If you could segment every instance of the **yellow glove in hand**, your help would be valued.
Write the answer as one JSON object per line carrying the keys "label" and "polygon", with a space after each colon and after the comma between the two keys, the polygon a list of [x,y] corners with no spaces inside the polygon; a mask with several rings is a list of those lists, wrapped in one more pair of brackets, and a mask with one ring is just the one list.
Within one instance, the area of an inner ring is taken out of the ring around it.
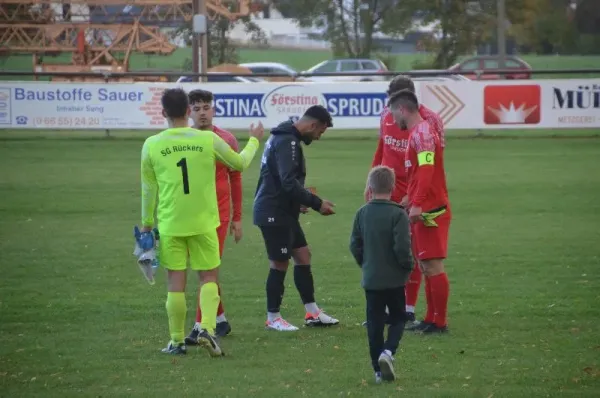
{"label": "yellow glove in hand", "polygon": [[447,211],[445,207],[444,208],[433,210],[435,211],[427,212],[423,212],[421,215],[424,225],[428,227],[437,227],[438,225],[435,221],[435,219],[443,214]]}

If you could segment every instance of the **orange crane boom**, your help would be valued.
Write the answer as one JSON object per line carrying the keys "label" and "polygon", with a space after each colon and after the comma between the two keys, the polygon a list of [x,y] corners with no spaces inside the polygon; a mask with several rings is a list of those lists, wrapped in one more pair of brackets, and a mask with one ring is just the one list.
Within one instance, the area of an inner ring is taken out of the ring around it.
{"label": "orange crane boom", "polygon": [[[70,71],[98,70],[96,69],[127,71],[130,55],[134,52],[149,54],[171,54],[177,48],[160,29],[164,27],[174,28],[190,22],[193,17],[192,0],[177,0],[0,0],[0,55],[15,53],[33,53],[35,70],[60,70],[61,67]],[[209,19],[219,16],[234,20],[260,10],[261,0],[205,0]],[[38,55],[72,53],[72,64],[52,65],[40,65]]]}
{"label": "orange crane boom", "polygon": [[[157,22],[162,23],[170,21],[190,21],[192,17],[192,1],[188,0],[75,0],[69,0],[71,17],[90,18],[89,7],[93,7],[94,16],[101,16],[106,22],[115,22],[127,14],[123,12],[117,13],[109,11],[108,7],[121,6],[139,7],[140,11],[135,16],[143,19],[145,23]],[[22,22],[24,16],[28,16],[30,22],[46,22],[49,18],[49,7],[57,4],[57,0],[0,0],[0,21],[13,22]],[[258,9],[252,0],[206,0],[206,6],[209,13],[208,17],[212,19],[220,15],[232,20],[249,15],[253,11]],[[73,5],[87,6],[88,10],[83,9]],[[37,5],[39,9],[32,9],[31,5]],[[47,11],[40,12],[39,8]],[[11,5],[13,7],[5,7]]]}

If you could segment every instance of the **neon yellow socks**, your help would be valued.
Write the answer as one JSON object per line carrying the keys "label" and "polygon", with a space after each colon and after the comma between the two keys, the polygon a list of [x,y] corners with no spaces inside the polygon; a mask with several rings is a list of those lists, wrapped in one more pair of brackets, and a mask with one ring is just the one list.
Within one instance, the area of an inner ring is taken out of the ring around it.
{"label": "neon yellow socks", "polygon": [[200,301],[199,305],[201,306],[202,318],[200,327],[208,332],[212,335],[214,335],[216,324],[217,311],[220,299],[217,284],[213,282],[207,282],[201,286],[199,295]]}
{"label": "neon yellow socks", "polygon": [[180,344],[184,342],[184,332],[187,308],[186,304],[185,293],[183,292],[168,292],[166,307],[169,323],[169,330],[171,338],[171,342],[174,344]]}

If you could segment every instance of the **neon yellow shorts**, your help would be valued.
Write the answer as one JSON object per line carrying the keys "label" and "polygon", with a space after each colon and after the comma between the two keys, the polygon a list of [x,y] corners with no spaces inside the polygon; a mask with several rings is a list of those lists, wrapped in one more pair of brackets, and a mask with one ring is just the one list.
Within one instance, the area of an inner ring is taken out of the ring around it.
{"label": "neon yellow shorts", "polygon": [[186,270],[188,262],[188,253],[190,269],[198,271],[207,271],[216,268],[220,265],[220,261],[219,242],[216,229],[205,234],[185,237],[165,236],[161,234],[160,239],[159,254],[158,254],[160,265],[166,269],[171,270]]}

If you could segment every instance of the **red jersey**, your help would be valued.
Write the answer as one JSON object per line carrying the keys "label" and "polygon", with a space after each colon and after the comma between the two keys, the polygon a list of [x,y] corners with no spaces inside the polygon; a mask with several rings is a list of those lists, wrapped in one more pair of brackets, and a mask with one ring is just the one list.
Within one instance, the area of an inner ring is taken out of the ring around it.
{"label": "red jersey", "polygon": [[[395,188],[391,200],[398,202],[407,194],[408,184],[405,163],[405,154],[408,147],[409,130],[402,130],[397,125],[390,110],[386,106],[382,112],[380,119],[380,128],[378,144],[371,167],[382,165],[390,167],[394,170],[396,179],[395,184]],[[421,104],[419,108],[419,113],[423,119],[427,120],[433,128],[433,130],[444,142],[444,135],[443,122],[437,114]]]}
{"label": "red jersey", "polygon": [[444,154],[439,136],[433,133],[428,121],[423,120],[411,129],[409,139],[408,148],[406,152],[405,161],[407,175],[409,184],[408,191],[409,202],[411,206],[421,207],[424,213],[445,206],[449,206],[444,165]]}
{"label": "red jersey", "polygon": [[[222,223],[228,223],[231,219],[231,201],[233,204],[233,221],[240,221],[242,210],[242,194],[241,173],[230,169],[220,162],[216,162],[216,189],[220,219]],[[227,131],[214,126],[212,131],[229,144],[234,151],[239,152],[238,143],[234,135]]]}

